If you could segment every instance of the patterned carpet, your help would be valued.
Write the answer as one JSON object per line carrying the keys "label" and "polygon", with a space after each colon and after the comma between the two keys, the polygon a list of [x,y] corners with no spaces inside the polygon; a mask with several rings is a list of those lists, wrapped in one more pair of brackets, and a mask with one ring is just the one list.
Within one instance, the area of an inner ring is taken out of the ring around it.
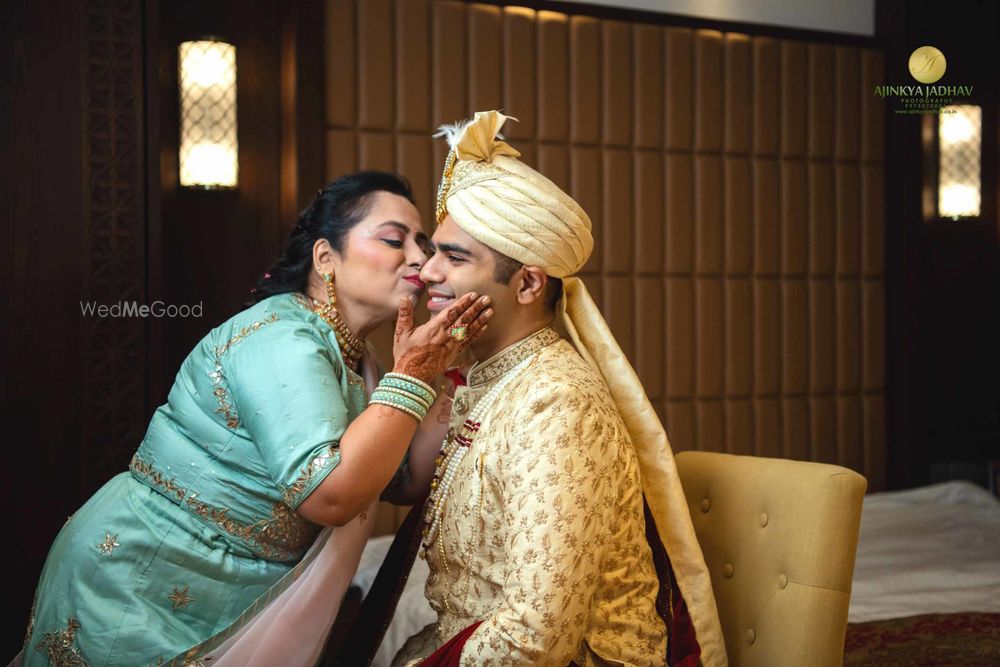
{"label": "patterned carpet", "polygon": [[844,667],[1000,667],[1000,614],[974,613],[934,614],[848,625],[845,644]]}

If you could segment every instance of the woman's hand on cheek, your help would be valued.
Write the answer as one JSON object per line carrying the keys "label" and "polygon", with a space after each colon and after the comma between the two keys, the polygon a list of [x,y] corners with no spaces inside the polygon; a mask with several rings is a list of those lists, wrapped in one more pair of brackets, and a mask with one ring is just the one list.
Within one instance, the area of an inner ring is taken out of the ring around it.
{"label": "woman's hand on cheek", "polygon": [[[393,354],[395,362],[392,371],[412,376],[429,383],[448,368],[459,354],[486,329],[488,320],[492,317],[493,311],[489,306],[490,298],[486,296],[479,298],[471,292],[462,296],[449,308],[437,314],[426,323],[414,328],[413,317],[413,301],[408,298],[401,299],[394,339]],[[450,334],[452,327],[465,327],[465,335],[460,340]]]}

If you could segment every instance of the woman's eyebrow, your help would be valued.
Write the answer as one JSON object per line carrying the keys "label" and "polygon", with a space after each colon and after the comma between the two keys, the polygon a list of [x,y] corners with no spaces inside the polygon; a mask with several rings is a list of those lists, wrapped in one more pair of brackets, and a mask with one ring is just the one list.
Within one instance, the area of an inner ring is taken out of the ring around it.
{"label": "woman's eyebrow", "polygon": [[386,221],[378,225],[377,229],[381,229],[382,227],[389,226],[395,227],[407,235],[411,230],[412,232],[411,228],[403,223],[396,221]]}
{"label": "woman's eyebrow", "polygon": [[[378,225],[377,229],[386,226],[391,226],[396,228],[405,234],[409,234],[413,229],[409,226],[403,223],[396,221],[387,221]],[[418,231],[416,234],[416,240],[419,242],[429,242],[428,236],[422,231]]]}

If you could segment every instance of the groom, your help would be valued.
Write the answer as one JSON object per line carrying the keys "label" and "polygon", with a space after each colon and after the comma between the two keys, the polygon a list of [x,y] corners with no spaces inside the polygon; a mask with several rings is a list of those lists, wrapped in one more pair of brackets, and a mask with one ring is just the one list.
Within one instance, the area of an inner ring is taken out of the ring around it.
{"label": "groom", "polygon": [[[425,593],[439,620],[411,638],[395,658],[394,665],[553,665],[726,665],[725,653],[707,570],[697,545],[666,439],[641,387],[580,281],[574,277],[594,248],[589,219],[579,205],[546,178],[518,160],[519,153],[496,136],[506,117],[489,111],[464,124],[444,130],[451,146],[439,192],[433,257],[422,267],[421,278],[428,285],[432,312],[447,308],[457,296],[471,290],[491,297],[498,316],[469,349],[477,360],[455,396],[448,432],[424,512],[420,551],[431,569]],[[566,328],[571,341],[563,340],[552,326],[558,318]]]}

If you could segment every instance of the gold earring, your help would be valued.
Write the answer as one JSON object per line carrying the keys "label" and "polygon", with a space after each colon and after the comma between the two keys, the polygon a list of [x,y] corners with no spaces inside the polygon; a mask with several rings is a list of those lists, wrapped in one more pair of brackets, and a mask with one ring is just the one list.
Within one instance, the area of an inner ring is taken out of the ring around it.
{"label": "gold earring", "polygon": [[329,303],[331,307],[336,308],[337,303],[335,286],[334,275],[330,273],[324,273],[322,274],[325,284]]}
{"label": "gold earring", "polygon": [[352,368],[356,368],[364,350],[364,343],[353,334],[341,317],[337,309],[337,303],[334,274],[323,272],[322,276],[326,287],[328,298],[328,303],[319,308],[318,313],[333,329],[344,358]]}

